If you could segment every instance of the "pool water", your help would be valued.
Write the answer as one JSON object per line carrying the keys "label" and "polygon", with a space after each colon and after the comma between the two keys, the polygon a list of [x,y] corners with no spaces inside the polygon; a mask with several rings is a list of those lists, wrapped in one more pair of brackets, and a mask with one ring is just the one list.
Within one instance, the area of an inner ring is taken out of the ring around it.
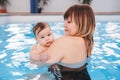
{"label": "pool water", "polygon": [[[38,67],[38,66],[29,62],[29,51],[32,44],[36,43],[35,38],[34,40],[34,35],[32,31],[34,24],[30,23],[10,23],[8,24],[1,24],[0,27],[0,80],[39,80],[37,79],[43,80],[41,79],[39,78],[42,77],[42,74],[47,74],[47,66],[42,67]],[[93,80],[120,80],[120,22],[110,22],[104,21],[102,22],[97,22],[96,25],[96,29],[94,34],[94,38],[95,42],[92,56],[91,55],[90,60],[88,66],[88,70],[92,79]],[[54,34],[54,37],[57,38],[63,35],[64,34],[63,23],[64,22],[48,22],[50,25]],[[44,78],[42,79],[45,80]]]}

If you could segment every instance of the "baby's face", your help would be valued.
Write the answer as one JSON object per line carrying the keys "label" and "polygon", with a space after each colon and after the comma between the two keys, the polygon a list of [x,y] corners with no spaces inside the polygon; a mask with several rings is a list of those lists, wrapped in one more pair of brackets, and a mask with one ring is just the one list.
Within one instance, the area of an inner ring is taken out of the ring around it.
{"label": "baby's face", "polygon": [[50,28],[51,27],[46,26],[48,27],[44,27],[46,28],[44,29],[38,33],[37,37],[36,35],[37,40],[42,46],[49,47],[52,43],[54,41],[53,34]]}

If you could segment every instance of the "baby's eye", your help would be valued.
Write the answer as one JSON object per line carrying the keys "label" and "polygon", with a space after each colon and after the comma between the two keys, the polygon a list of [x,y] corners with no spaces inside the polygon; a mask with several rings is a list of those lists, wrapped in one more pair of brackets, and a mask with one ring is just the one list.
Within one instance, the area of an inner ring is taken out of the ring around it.
{"label": "baby's eye", "polygon": [[43,36],[39,37],[42,39],[45,37]]}
{"label": "baby's eye", "polygon": [[49,37],[51,34],[48,34]]}

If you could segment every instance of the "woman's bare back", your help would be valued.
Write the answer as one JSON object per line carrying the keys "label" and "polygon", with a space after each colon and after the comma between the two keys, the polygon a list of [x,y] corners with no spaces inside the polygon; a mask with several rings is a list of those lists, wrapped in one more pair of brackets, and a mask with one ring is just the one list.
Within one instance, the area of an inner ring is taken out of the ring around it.
{"label": "woman's bare back", "polygon": [[67,63],[77,63],[83,61],[85,58],[86,60],[87,55],[86,57],[87,52],[86,54],[86,49],[85,44],[83,38],[78,37],[74,37],[64,36],[58,39],[48,48],[47,52],[50,57],[50,60],[48,60],[48,63],[52,63],[62,61],[60,62]]}

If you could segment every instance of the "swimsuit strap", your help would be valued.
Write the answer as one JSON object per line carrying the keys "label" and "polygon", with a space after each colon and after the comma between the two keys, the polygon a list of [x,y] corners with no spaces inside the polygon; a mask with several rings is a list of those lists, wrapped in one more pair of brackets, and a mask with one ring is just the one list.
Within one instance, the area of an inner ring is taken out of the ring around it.
{"label": "swimsuit strap", "polygon": [[62,80],[62,76],[61,72],[71,72],[72,71],[77,72],[81,71],[85,69],[87,65],[87,63],[82,66],[83,67],[77,68],[72,68],[66,67],[62,65],[56,64],[51,65],[49,69],[47,70],[50,71],[54,74],[54,75],[57,80]]}
{"label": "swimsuit strap", "polygon": [[78,72],[84,70],[86,68],[88,59],[84,59],[86,60],[81,61],[83,62],[71,64],[65,63],[60,63],[62,62],[56,63],[54,64],[49,67],[48,71],[52,72],[57,80],[62,80],[62,76],[61,72],[66,72],[64,71],[68,72],[72,72],[73,71]]}
{"label": "swimsuit strap", "polygon": [[86,62],[84,65],[78,68],[71,68],[61,65],[59,65],[60,70],[61,72],[68,71],[73,71],[77,72],[81,71],[86,68],[87,64]]}
{"label": "swimsuit strap", "polygon": [[73,68],[79,68],[86,64],[88,62],[88,58],[84,60],[81,62],[75,63],[69,64],[71,63],[66,63],[60,62],[56,64],[58,64],[66,67]]}

